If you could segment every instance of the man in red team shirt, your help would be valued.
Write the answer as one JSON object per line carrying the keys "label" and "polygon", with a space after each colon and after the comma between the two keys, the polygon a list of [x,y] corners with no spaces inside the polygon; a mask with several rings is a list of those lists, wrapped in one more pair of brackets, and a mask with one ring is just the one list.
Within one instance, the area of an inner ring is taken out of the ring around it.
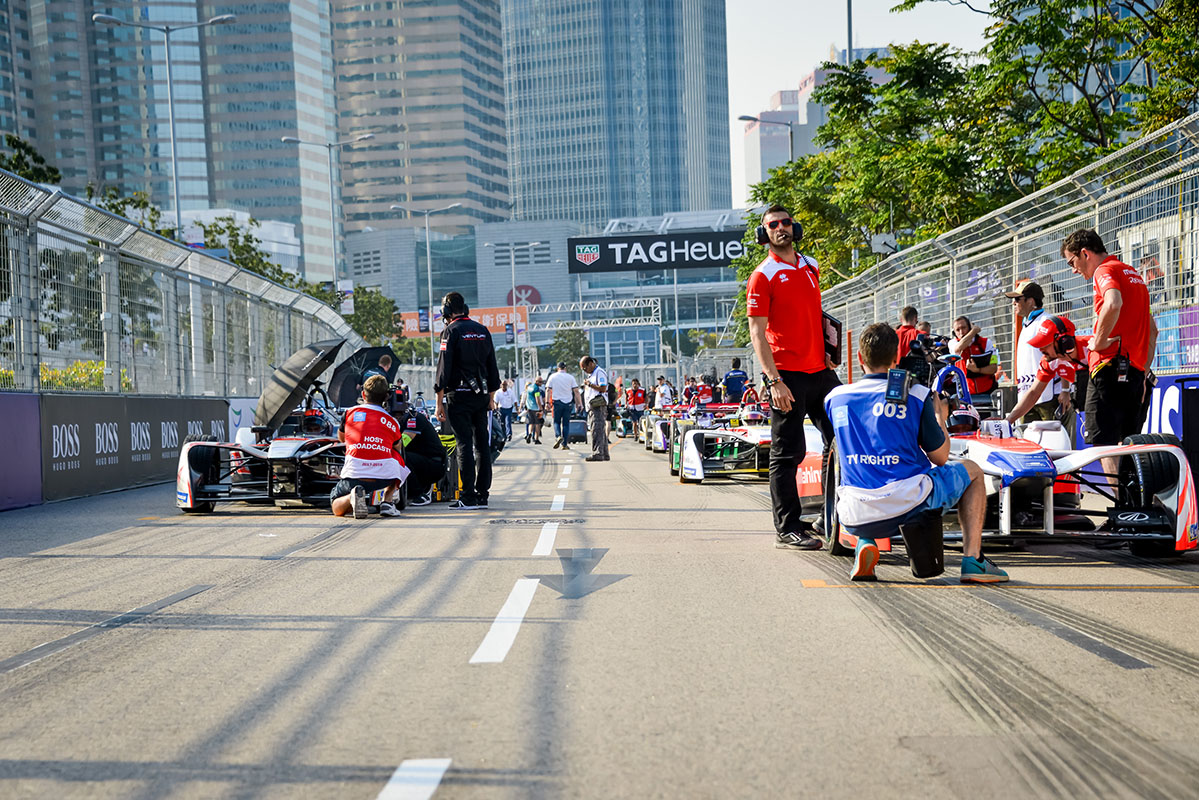
{"label": "man in red team shirt", "polygon": [[912,306],[904,306],[899,313],[900,324],[896,330],[899,337],[898,356],[901,360],[910,353],[911,343],[917,337],[920,332],[917,327],[918,317],[918,310]]}
{"label": "man in red team shirt", "polygon": [[797,253],[794,239],[800,230],[785,207],[774,205],[766,211],[761,221],[770,251],[747,282],[747,313],[752,343],[763,372],[763,386],[769,389],[772,409],[771,418],[772,435],[769,474],[777,548],[817,550],[823,545],[808,523],[801,521],[796,472],[807,451],[804,430],[805,413],[822,433],[826,455],[834,434],[823,405],[826,394],[840,383],[825,352],[819,274],[815,260]]}
{"label": "man in red team shirt", "polygon": [[1070,397],[1070,387],[1074,387],[1073,402],[1078,405],[1085,404],[1088,380],[1088,337],[1075,336],[1075,325],[1065,317],[1042,314],[1033,324],[1033,329],[1025,340],[1027,344],[1040,350],[1042,355],[1033,381],[1020,397],[1016,406],[1006,417],[1009,423],[1015,424],[1037,404],[1044,390],[1055,379],[1061,380],[1063,413],[1069,411]]}
{"label": "man in red team shirt", "polygon": [[[1085,441],[1092,445],[1119,445],[1124,437],[1140,432],[1147,409],[1148,387],[1146,379],[1155,355],[1157,328],[1151,314],[1148,290],[1144,280],[1136,269],[1108,254],[1102,240],[1094,230],[1083,229],[1069,234],[1060,251],[1073,272],[1093,281],[1095,317],[1089,355],[1090,383],[1085,406]],[[1118,458],[1104,458],[1105,473],[1116,475]]]}
{"label": "man in red team shirt", "polygon": [[409,471],[396,447],[401,438],[402,430],[398,422],[382,408],[382,404],[387,401],[390,388],[384,375],[372,375],[364,382],[362,394],[365,403],[346,410],[338,436],[346,445],[346,459],[338,481],[330,495],[333,514],[340,517],[352,513],[357,520],[367,516],[367,494],[377,490],[386,490],[385,498],[378,508],[381,515],[394,517],[400,514],[391,500],[397,487],[407,478]]}

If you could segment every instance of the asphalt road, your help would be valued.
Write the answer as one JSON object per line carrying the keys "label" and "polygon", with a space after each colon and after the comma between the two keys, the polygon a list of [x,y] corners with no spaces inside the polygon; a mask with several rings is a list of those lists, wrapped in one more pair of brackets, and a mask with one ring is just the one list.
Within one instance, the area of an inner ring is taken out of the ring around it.
{"label": "asphalt road", "polygon": [[847,585],[844,558],[775,550],[764,484],[678,485],[663,460],[622,439],[607,463],[584,463],[585,451],[514,445],[500,458],[490,510],[453,513],[440,504],[406,511],[401,519],[337,520],[320,511],[225,507],[206,517],[177,514],[168,485],[0,514],[0,797],[238,798],[436,798],[1049,797],[1199,797],[1199,558],[1155,562],[1072,544],[992,553],[1014,578],[1003,588],[956,585],[958,554],[951,551],[946,578],[917,582],[897,556],[884,556],[877,585]]}

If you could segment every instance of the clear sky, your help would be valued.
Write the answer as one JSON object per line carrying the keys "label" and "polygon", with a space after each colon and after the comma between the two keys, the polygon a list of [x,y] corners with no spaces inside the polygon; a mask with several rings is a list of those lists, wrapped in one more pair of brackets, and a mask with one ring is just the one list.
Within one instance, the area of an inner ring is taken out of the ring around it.
{"label": "clear sky", "polygon": [[[828,59],[830,47],[845,48],[846,14],[845,2],[806,0],[796,3],[785,0],[726,0],[732,190],[733,207],[743,207],[746,201],[744,141],[744,122],[737,121],[738,115],[756,115],[767,108],[772,93],[793,88],[820,63]],[[853,0],[853,33],[856,47],[873,47],[896,43],[941,41],[969,50],[979,49],[988,18],[960,6],[933,3],[909,12],[891,13],[889,9],[900,0]]]}

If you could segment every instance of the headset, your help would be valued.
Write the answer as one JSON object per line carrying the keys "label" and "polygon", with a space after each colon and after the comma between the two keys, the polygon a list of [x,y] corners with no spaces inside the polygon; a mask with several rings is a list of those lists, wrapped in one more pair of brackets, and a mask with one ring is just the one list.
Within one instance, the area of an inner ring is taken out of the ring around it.
{"label": "headset", "polygon": [[[443,323],[448,325],[451,319],[452,310],[448,295],[443,299],[443,303],[441,311]],[[463,299],[461,314],[469,315],[470,308]]]}
{"label": "headset", "polygon": [[1065,355],[1076,348],[1077,344],[1075,336],[1069,333],[1062,321],[1056,316],[1050,314],[1049,318],[1054,324],[1058,333],[1054,340],[1055,347],[1059,354]]}
{"label": "headset", "polygon": [[[759,245],[768,245],[770,242],[767,230],[764,225],[758,225],[755,232],[756,240]],[[803,230],[801,223],[796,220],[792,219],[792,233],[793,243],[797,243],[802,240]]]}

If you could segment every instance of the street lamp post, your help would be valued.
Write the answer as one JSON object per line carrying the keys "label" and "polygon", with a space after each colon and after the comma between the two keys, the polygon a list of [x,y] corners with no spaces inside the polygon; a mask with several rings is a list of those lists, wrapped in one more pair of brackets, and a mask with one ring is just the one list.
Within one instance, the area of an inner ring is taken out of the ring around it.
{"label": "street lamp post", "polygon": [[[517,303],[516,290],[515,261],[515,249],[532,248],[543,244],[539,241],[518,245],[509,243],[510,267],[511,271],[512,311],[512,319],[514,339],[514,353],[519,347]],[[483,244],[484,247],[496,247],[494,243],[488,242]]]}
{"label": "street lamp post", "polygon": [[768,120],[749,115],[738,116],[738,120],[743,121],[756,122],[760,124],[786,125],[789,129],[788,133],[789,155],[788,162],[794,161],[794,127],[797,123],[784,121]]}
{"label": "street lamp post", "polygon": [[426,243],[426,262],[428,286],[429,313],[428,320],[430,339],[430,365],[435,364],[437,357],[436,345],[434,332],[433,317],[434,310],[433,305],[431,253],[429,216],[433,213],[437,213],[460,207],[462,203],[454,203],[445,207],[431,210],[414,210],[399,204],[390,205],[390,210],[402,210],[411,215],[419,213],[424,215],[425,221]]}
{"label": "street lamp post", "polygon": [[230,14],[213,17],[203,22],[175,26],[165,25],[156,25],[139,22],[131,22],[106,14],[98,13],[92,15],[92,23],[105,25],[135,27],[159,31],[164,35],[169,125],[169,133],[171,156],[176,237],[178,238],[183,226],[180,204],[179,179],[178,173],[175,117],[173,101],[173,81],[170,42],[170,34],[183,30],[195,29],[207,26],[229,24],[236,21],[236,15]]}
{"label": "street lamp post", "polygon": [[360,142],[370,140],[375,138],[373,133],[367,133],[348,140],[325,142],[312,142],[289,136],[280,138],[283,143],[323,147],[327,149],[329,175],[331,242],[331,255],[333,266],[334,287],[339,276],[337,254],[336,213],[334,158],[334,150]]}

